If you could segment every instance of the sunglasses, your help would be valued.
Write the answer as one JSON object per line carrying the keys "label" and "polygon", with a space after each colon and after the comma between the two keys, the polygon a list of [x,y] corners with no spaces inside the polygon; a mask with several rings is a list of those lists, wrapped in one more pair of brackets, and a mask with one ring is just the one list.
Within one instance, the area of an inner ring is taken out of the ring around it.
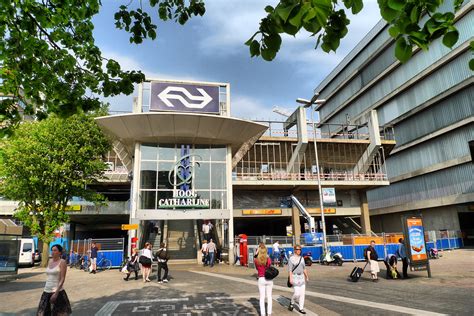
{"label": "sunglasses", "polygon": [[295,251],[299,251],[297,250],[301,251],[303,249],[299,248],[296,248]]}

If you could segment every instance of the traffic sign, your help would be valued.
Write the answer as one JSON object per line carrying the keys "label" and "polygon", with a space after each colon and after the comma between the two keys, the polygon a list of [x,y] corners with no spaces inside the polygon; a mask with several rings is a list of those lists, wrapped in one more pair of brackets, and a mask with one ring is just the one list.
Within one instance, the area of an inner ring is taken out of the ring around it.
{"label": "traffic sign", "polygon": [[138,224],[122,224],[121,227],[122,230],[137,230],[139,226]]}

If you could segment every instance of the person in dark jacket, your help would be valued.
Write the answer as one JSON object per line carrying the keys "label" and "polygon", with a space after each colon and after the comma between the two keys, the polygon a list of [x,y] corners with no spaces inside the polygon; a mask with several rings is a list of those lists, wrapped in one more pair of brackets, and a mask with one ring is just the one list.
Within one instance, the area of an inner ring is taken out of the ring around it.
{"label": "person in dark jacket", "polygon": [[409,278],[407,271],[408,271],[408,258],[406,248],[406,246],[403,238],[400,238],[399,241],[399,247],[397,251],[397,255],[402,261],[402,265],[403,277],[404,279]]}
{"label": "person in dark jacket", "polygon": [[375,242],[373,239],[365,250],[365,258],[369,265],[370,269],[371,277],[373,282],[378,282],[378,278],[377,274],[381,271],[380,270],[377,260],[378,260],[378,255],[375,249]]}
{"label": "person in dark jacket", "polygon": [[[167,253],[166,244],[161,242],[160,247],[156,253],[155,257],[157,258],[158,264],[158,270],[157,275],[158,283],[167,283],[169,282],[168,278],[168,274],[169,270],[167,263],[169,259],[169,254]],[[161,276],[161,271],[163,268],[164,272],[163,279]]]}

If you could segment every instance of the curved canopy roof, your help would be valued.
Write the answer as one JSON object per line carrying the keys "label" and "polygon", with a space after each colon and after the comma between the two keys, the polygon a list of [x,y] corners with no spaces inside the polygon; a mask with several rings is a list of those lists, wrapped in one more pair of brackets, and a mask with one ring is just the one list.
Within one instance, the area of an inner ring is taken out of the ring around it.
{"label": "curved canopy roof", "polygon": [[132,113],[100,117],[96,118],[99,125],[105,132],[121,142],[133,153],[132,146],[136,141],[141,142],[179,144],[200,144],[231,145],[234,156],[239,149],[251,142],[249,148],[268,127],[260,123],[223,116],[204,114],[169,112],[146,112],[144,113]]}

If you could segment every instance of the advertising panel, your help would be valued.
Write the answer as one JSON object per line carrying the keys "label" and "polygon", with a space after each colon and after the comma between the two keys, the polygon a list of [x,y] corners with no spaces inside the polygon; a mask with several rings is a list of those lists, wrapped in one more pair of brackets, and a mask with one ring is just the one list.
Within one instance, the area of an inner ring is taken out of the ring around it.
{"label": "advertising panel", "polygon": [[192,84],[177,83],[169,82],[151,81],[150,104],[150,111],[165,111],[188,112],[211,113],[219,113],[219,86],[215,86]]}
{"label": "advertising panel", "polygon": [[418,262],[425,262],[427,259],[427,255],[424,234],[424,230],[421,218],[407,218],[406,222],[407,226],[408,239],[410,248],[408,251],[411,257],[411,261],[415,264]]}
{"label": "advertising panel", "polygon": [[324,205],[335,205],[336,203],[336,197],[335,188],[322,188],[323,202]]}

